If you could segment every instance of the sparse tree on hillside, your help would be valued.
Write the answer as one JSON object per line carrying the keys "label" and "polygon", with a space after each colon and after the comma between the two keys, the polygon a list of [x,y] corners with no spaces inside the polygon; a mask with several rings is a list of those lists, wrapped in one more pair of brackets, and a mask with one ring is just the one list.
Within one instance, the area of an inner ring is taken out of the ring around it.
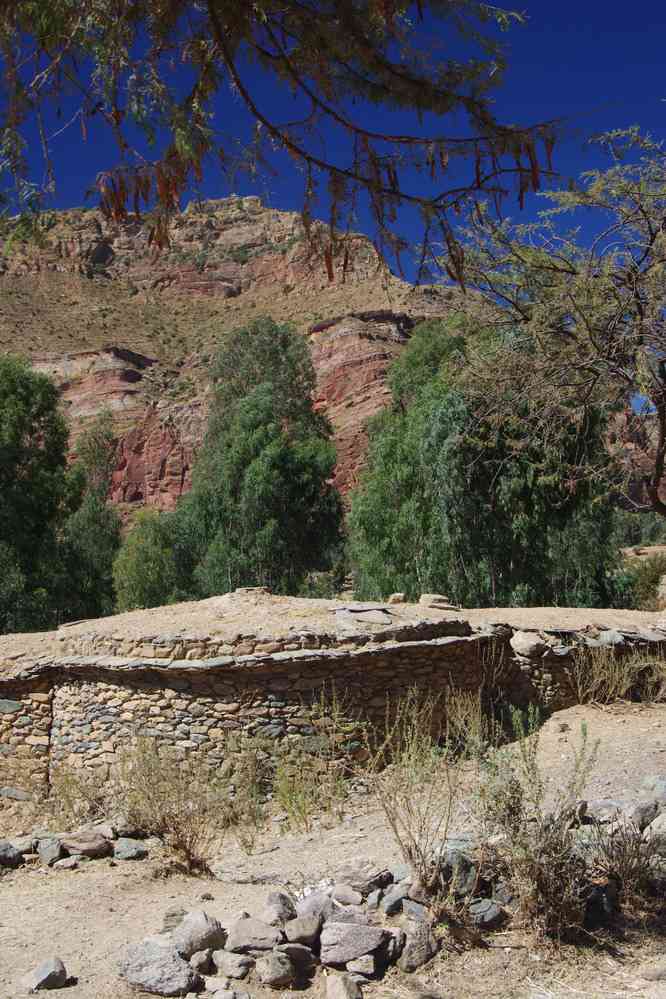
{"label": "sparse tree on hillside", "polygon": [[[491,94],[501,81],[505,57],[495,35],[522,17],[476,0],[256,0],[251,4],[232,0],[76,0],[5,0],[0,11],[0,52],[3,83],[0,111],[0,162],[24,196],[35,196],[27,154],[35,130],[40,137],[48,190],[55,182],[50,151],[56,137],[106,122],[119,147],[121,162],[116,169],[102,172],[97,181],[103,209],[116,220],[155,198],[160,208],[153,236],[159,246],[166,238],[166,220],[184,190],[198,181],[209,159],[228,171],[273,172],[275,150],[285,152],[304,177],[304,218],[309,220],[319,185],[327,189],[332,226],[322,251],[332,277],[334,255],[346,261],[345,240],[336,234],[347,230],[363,197],[373,217],[378,244],[397,255],[406,246],[395,231],[398,209],[410,206],[419,213],[424,227],[421,269],[436,263],[431,241],[444,239],[449,251],[447,268],[459,277],[464,263],[451,226],[451,216],[468,198],[486,194],[499,201],[509,188],[522,197],[540,186],[543,171],[549,169],[554,136],[552,122],[517,128],[495,118]],[[255,125],[253,142],[245,149],[215,121],[215,98],[230,87]],[[258,91],[254,65],[275,82],[275,99],[284,96],[284,108],[267,107]],[[367,103],[379,109],[375,120],[398,111],[396,129],[370,127],[359,107]],[[443,56],[431,41],[443,37],[464,56]],[[53,116],[67,96],[66,120]],[[433,194],[424,193],[423,176],[432,180]],[[463,119],[468,124],[461,130],[446,127]],[[138,131],[146,141],[136,148]]]}

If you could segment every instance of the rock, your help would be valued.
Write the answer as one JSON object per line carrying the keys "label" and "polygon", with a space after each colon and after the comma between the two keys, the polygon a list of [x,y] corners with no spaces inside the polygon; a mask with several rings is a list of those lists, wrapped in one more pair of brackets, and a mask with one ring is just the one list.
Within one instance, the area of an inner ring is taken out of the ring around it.
{"label": "rock", "polygon": [[206,949],[198,951],[191,955],[190,960],[190,964],[194,971],[202,975],[207,975],[211,974],[214,968],[210,949]]}
{"label": "rock", "polygon": [[149,937],[129,947],[124,954],[119,967],[120,975],[132,986],[150,993],[165,996],[185,996],[188,992],[199,991],[204,985],[203,979],[178,953],[175,947],[169,943],[167,938]]}
{"label": "rock", "polygon": [[643,833],[643,838],[651,844],[652,848],[661,855],[666,856],[666,813],[662,813],[655,818],[645,829]]}
{"label": "rock", "polygon": [[666,803],[666,776],[660,775],[649,775],[643,779],[641,786],[645,793],[645,797],[653,798],[660,802]]}
{"label": "rock", "polygon": [[23,854],[16,849],[8,840],[0,840],[0,867],[13,868],[19,867],[23,859]]}
{"label": "rock", "polygon": [[254,967],[255,961],[253,957],[246,955],[233,953],[223,950],[215,950],[212,955],[212,959],[217,971],[220,975],[224,975],[231,979],[236,979],[241,980],[247,977]]}
{"label": "rock", "polygon": [[470,917],[474,926],[481,930],[490,930],[499,927],[505,921],[506,916],[502,908],[495,902],[489,899],[477,899],[472,901],[469,907],[469,911]]}
{"label": "rock", "polygon": [[387,602],[389,604],[397,604],[404,603],[407,595],[403,592],[397,592],[389,595]]}
{"label": "rock", "polygon": [[617,913],[619,896],[619,885],[613,878],[607,878],[604,882],[594,884],[586,900],[585,923],[586,928],[593,929],[607,925]]}
{"label": "rock", "polygon": [[208,915],[204,910],[194,910],[186,914],[182,921],[171,933],[171,940],[180,956],[188,959],[196,952],[208,949],[212,951],[225,947],[226,933],[217,919]]}
{"label": "rock", "polygon": [[77,870],[82,860],[87,860],[87,858],[83,858],[79,855],[74,855],[62,858],[53,864],[53,870]]}
{"label": "rock", "polygon": [[287,955],[295,965],[300,973],[307,974],[316,960],[312,950],[304,944],[287,942],[279,945],[277,950]]}
{"label": "rock", "polygon": [[331,922],[350,923],[358,925],[368,925],[371,921],[365,906],[340,906],[336,904],[330,919],[326,922]]}
{"label": "rock", "polygon": [[66,985],[68,977],[64,963],[57,957],[53,957],[44,961],[35,969],[23,978],[21,982],[22,987],[31,993],[41,990],[61,989]]}
{"label": "rock", "polygon": [[11,845],[19,854],[23,855],[33,853],[35,846],[35,838],[31,835],[26,835],[13,838],[9,841]]}
{"label": "rock", "polygon": [[306,896],[298,901],[296,905],[296,909],[298,917],[305,916],[315,916],[324,921],[332,917],[335,907],[330,895],[322,891],[315,891]]}
{"label": "rock", "polygon": [[336,872],[335,883],[345,883],[365,897],[374,889],[386,887],[392,880],[390,872],[385,869],[380,869],[369,859],[362,857],[357,857],[352,859]]}
{"label": "rock", "polygon": [[429,919],[429,911],[425,905],[408,898],[402,900],[402,910],[404,914],[410,918],[420,921]]}
{"label": "rock", "polygon": [[54,837],[49,837],[44,839],[40,839],[37,844],[37,851],[39,858],[41,864],[48,867],[53,866],[63,855],[63,850],[60,840]]}
{"label": "rock", "polygon": [[623,812],[626,806],[626,803],[610,799],[593,799],[586,802],[585,818],[599,824],[607,824],[617,819]]}
{"label": "rock", "polygon": [[374,954],[368,954],[347,963],[346,968],[351,973],[361,975],[367,978],[373,977],[377,971],[377,963]]}
{"label": "rock", "polygon": [[403,900],[409,896],[409,884],[398,884],[388,888],[385,893],[380,905],[381,909],[387,916],[394,915],[402,911],[403,905]]}
{"label": "rock", "polygon": [[414,876],[412,868],[408,864],[404,863],[398,863],[390,867],[389,872],[394,883],[398,884],[404,882],[410,882]]}
{"label": "rock", "polygon": [[326,979],[326,999],[362,999],[362,992],[360,987],[349,974],[341,974],[337,975],[328,975]]}
{"label": "rock", "polygon": [[111,845],[107,839],[100,834],[95,832],[85,831],[72,834],[66,834],[60,837],[61,845],[68,854],[79,854],[94,859],[106,856],[111,852]]}
{"label": "rock", "polygon": [[297,976],[296,968],[288,955],[279,951],[274,951],[259,958],[256,963],[255,974],[260,982],[273,988],[287,987],[295,983]]}
{"label": "rock", "polygon": [[33,795],[29,792],[19,788],[5,786],[0,788],[0,798],[3,798],[16,801],[32,801]]}
{"label": "rock", "polygon": [[461,608],[451,603],[448,596],[440,594],[426,594],[421,595],[419,599],[419,604],[441,609],[460,610]]}
{"label": "rock", "polygon": [[638,976],[647,981],[662,981],[666,980],[666,957],[654,963],[641,965],[637,970]]}
{"label": "rock", "polygon": [[320,937],[321,949],[321,963],[325,965],[344,965],[348,962],[376,950],[386,941],[387,937],[386,931],[379,927],[363,926],[356,924],[336,922],[327,922],[324,926]]}
{"label": "rock", "polygon": [[382,889],[376,889],[370,893],[367,898],[366,905],[368,911],[375,911],[379,909],[379,906],[384,894]]}
{"label": "rock", "polygon": [[406,933],[400,928],[389,928],[387,932],[389,934],[386,946],[386,960],[387,964],[392,964],[396,962],[404,947],[406,939]]}
{"label": "rock", "polygon": [[445,879],[449,881],[452,890],[458,898],[462,898],[475,892],[477,888],[478,876],[478,870],[476,866],[468,856],[456,847],[447,847],[442,854],[441,862],[442,872]]}
{"label": "rock", "polygon": [[361,893],[357,891],[350,886],[345,884],[337,884],[333,886],[331,894],[332,898],[343,905],[360,905],[364,899]]}
{"label": "rock", "polygon": [[144,843],[138,840],[126,837],[119,837],[113,845],[113,857],[118,860],[128,861],[145,859],[148,855],[148,850]]}
{"label": "rock", "polygon": [[116,839],[118,835],[116,828],[111,823],[105,822],[97,822],[83,827],[76,832],[95,832],[107,839],[112,841]]}
{"label": "rock", "polygon": [[265,905],[259,915],[259,919],[271,926],[281,926],[286,922],[296,917],[297,913],[294,901],[289,895],[284,892],[276,891],[269,894]]}
{"label": "rock", "polygon": [[512,648],[518,655],[530,658],[540,657],[549,648],[537,632],[523,631],[518,630],[514,632],[510,640],[510,644]]}
{"label": "rock", "polygon": [[626,821],[632,823],[642,832],[659,814],[664,805],[655,799],[647,799],[628,806],[624,809],[623,815]]}
{"label": "rock", "polygon": [[284,927],[284,931],[287,941],[291,943],[299,943],[307,945],[315,943],[319,937],[322,924],[322,916],[314,915],[312,916],[303,916],[297,917],[285,923]]}
{"label": "rock", "polygon": [[437,952],[438,946],[432,930],[431,924],[427,922],[408,920],[405,926],[405,940],[403,949],[398,960],[398,966],[402,971],[410,973],[415,971],[434,957]]}
{"label": "rock", "polygon": [[229,952],[243,953],[256,950],[270,950],[282,941],[283,935],[281,930],[255,918],[250,917],[236,921],[229,928],[226,947]]}

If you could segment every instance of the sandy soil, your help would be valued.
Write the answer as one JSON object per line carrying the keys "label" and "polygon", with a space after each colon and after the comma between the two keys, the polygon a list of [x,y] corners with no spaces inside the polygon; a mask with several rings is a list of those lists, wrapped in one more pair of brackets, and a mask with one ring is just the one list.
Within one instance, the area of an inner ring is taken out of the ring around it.
{"label": "sandy soil", "polygon": [[[0,997],[10,999],[20,995],[18,980],[43,957],[57,953],[78,982],[66,991],[67,999],[124,999],[131,994],[115,975],[116,962],[125,944],[160,929],[165,913],[173,906],[204,907],[224,921],[242,909],[256,913],[271,887],[295,888],[331,875],[347,858],[363,855],[382,865],[396,861],[396,849],[381,815],[360,805],[341,824],[298,835],[280,834],[275,826],[256,846],[253,855],[245,855],[231,836],[225,841],[218,860],[218,880],[155,877],[161,859],[112,866],[108,860],[95,861],[72,873],[35,868],[7,873],[0,881]],[[629,995],[645,999],[666,999],[666,983],[646,983],[636,976],[637,966],[655,956],[664,956],[666,944],[655,928],[646,933],[630,928],[608,951],[564,949],[560,954],[535,949],[514,933],[493,935],[490,949],[456,954],[445,950],[418,976],[404,976],[393,970],[384,982],[367,987],[369,998],[469,999],[563,999],[576,996],[611,997]],[[587,797],[637,798],[643,776],[666,773],[666,706],[619,705],[606,709],[579,707],[555,714],[541,730],[540,757],[551,789],[557,789],[570,771],[572,750],[579,741],[581,725],[586,723],[591,743],[599,739],[598,762],[586,788]],[[474,784],[474,766],[470,763],[465,777],[469,788]],[[464,805],[456,824],[463,829],[468,821]],[[260,989],[251,986],[252,995],[264,996]],[[203,893],[211,893],[212,900],[201,901]]]}

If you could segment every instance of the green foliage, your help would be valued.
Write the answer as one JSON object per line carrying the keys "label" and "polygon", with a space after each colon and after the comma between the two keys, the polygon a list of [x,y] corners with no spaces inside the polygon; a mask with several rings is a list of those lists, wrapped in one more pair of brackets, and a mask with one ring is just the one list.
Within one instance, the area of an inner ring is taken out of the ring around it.
{"label": "green foliage", "polygon": [[656,610],[661,609],[658,592],[661,579],[666,573],[666,555],[657,555],[642,559],[633,559],[628,562],[625,568],[625,574],[627,578],[627,588],[630,594],[631,605],[641,610]]}
{"label": "green foliage", "polygon": [[58,407],[58,396],[54,385],[47,377],[31,370],[26,363],[16,357],[0,356],[0,555],[3,571],[0,575],[0,632],[38,627],[47,622],[47,590],[51,579],[57,542],[57,531],[68,495],[66,468],[67,429]]}
{"label": "green foliage", "polygon": [[176,576],[173,555],[173,537],[170,518],[151,510],[143,510],[138,514],[131,530],[125,539],[114,561],[113,570],[118,611],[157,606],[170,602],[176,586]]}
{"label": "green foliage", "polygon": [[357,592],[366,597],[384,597],[393,590],[405,591],[412,599],[428,589],[446,593],[457,602],[470,606],[542,604],[603,605],[613,598],[613,572],[616,559],[612,541],[612,519],[608,497],[589,480],[569,481],[570,470],[596,458],[603,445],[604,421],[591,409],[581,423],[570,423],[558,437],[544,433],[527,405],[518,406],[500,422],[473,408],[458,375],[465,352],[456,324],[437,328],[429,324],[418,329],[391,376],[397,407],[378,418],[371,430],[368,471],[353,498],[350,522],[350,551],[355,566]]}
{"label": "green foliage", "polygon": [[193,475],[193,487],[170,518],[141,520],[129,537],[116,564],[115,574],[120,607],[151,606],[177,598],[199,598],[249,585],[265,585],[277,592],[297,593],[310,572],[327,569],[340,537],[340,500],[330,484],[335,458],[328,425],[312,408],[314,375],[306,344],[296,332],[265,319],[223,336],[214,371],[215,389],[206,437]]}

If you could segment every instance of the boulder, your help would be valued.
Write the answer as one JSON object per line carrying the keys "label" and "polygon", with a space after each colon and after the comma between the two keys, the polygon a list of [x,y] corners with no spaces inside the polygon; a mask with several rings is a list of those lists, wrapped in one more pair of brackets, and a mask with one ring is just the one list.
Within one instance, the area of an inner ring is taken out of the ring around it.
{"label": "boulder", "polygon": [[543,640],[537,632],[525,631],[518,631],[514,632],[510,640],[510,645],[516,654],[528,658],[534,658],[541,657],[548,648],[547,644]]}
{"label": "boulder", "polygon": [[328,975],[326,979],[326,999],[362,999],[362,992],[360,987],[356,981],[348,974],[340,974],[338,975]]}
{"label": "boulder", "polygon": [[72,834],[65,834],[59,837],[62,846],[69,855],[78,854],[94,859],[106,856],[111,852],[111,843],[98,832],[88,831],[84,831]]}
{"label": "boulder", "polygon": [[242,953],[258,950],[271,950],[283,940],[283,934],[281,930],[255,918],[250,917],[236,921],[229,928],[226,947],[229,952]]}
{"label": "boulder", "polygon": [[208,949],[212,951],[224,947],[226,936],[225,931],[217,919],[208,915],[204,910],[194,910],[186,914],[182,921],[171,933],[171,941],[180,956],[189,959],[195,952]]}
{"label": "boulder", "polygon": [[215,950],[212,955],[212,959],[218,974],[223,975],[231,979],[241,980],[247,977],[254,967],[255,961],[253,957],[243,954],[232,953],[225,950]]}
{"label": "boulder", "polygon": [[288,942],[309,945],[315,943],[319,937],[322,924],[322,918],[318,915],[310,916],[299,916],[285,923],[284,928],[285,936]]}
{"label": "boulder", "polygon": [[8,840],[0,839],[0,867],[13,868],[19,867],[23,860],[23,854],[12,845]]}
{"label": "boulder", "polygon": [[47,837],[49,838],[40,839],[37,844],[37,851],[41,865],[49,867],[52,866],[63,856],[63,849],[60,840],[54,837]]}
{"label": "boulder", "polygon": [[296,917],[297,914],[294,900],[285,892],[276,891],[269,894],[265,905],[259,915],[259,919],[271,926],[282,926],[286,922]]}
{"label": "boulder", "polygon": [[655,818],[645,829],[643,835],[644,839],[650,842],[651,846],[660,854],[666,856],[666,813],[662,813]]}
{"label": "boulder", "polygon": [[287,955],[301,974],[308,974],[311,970],[316,960],[312,950],[304,944],[292,943],[287,942],[279,945],[277,949],[278,951]]}
{"label": "boulder", "polygon": [[652,798],[662,803],[666,803],[666,776],[662,775],[649,775],[644,778],[641,784],[642,789],[646,798]]}
{"label": "boulder", "polygon": [[387,916],[394,915],[402,911],[403,905],[403,900],[407,898],[409,894],[410,886],[404,883],[391,886],[386,891],[380,904],[380,908]]}
{"label": "boulder", "polygon": [[124,954],[119,967],[120,975],[133,987],[154,994],[165,996],[185,996],[190,992],[200,991],[204,984],[203,978],[179,954],[175,947],[164,937],[149,937],[129,947]]}
{"label": "boulder", "polygon": [[377,962],[374,954],[368,954],[347,963],[346,968],[350,973],[354,974],[361,975],[367,978],[373,977],[377,972]]}
{"label": "boulder", "polygon": [[387,941],[387,933],[383,928],[374,926],[337,922],[329,922],[324,925],[320,938],[321,948],[321,963],[325,965],[345,965],[350,961],[376,950]]}
{"label": "boulder", "polygon": [[259,981],[263,984],[273,988],[283,988],[294,984],[297,978],[296,967],[288,955],[279,951],[273,951],[257,959],[255,967],[255,973]]}
{"label": "boulder", "polygon": [[405,926],[405,941],[398,962],[398,966],[402,971],[410,973],[416,971],[434,957],[438,948],[431,924],[427,922],[408,920]]}
{"label": "boulder", "polygon": [[113,845],[113,855],[116,860],[128,861],[145,859],[148,855],[148,850],[144,843],[136,839],[125,837],[119,837]]}
{"label": "boulder", "polygon": [[32,993],[41,990],[61,989],[66,985],[68,977],[64,963],[57,957],[53,957],[46,960],[22,979],[21,984],[23,988]]}
{"label": "boulder", "polygon": [[625,821],[634,825],[642,832],[660,813],[664,807],[664,803],[652,798],[635,802],[624,809],[623,814]]}
{"label": "boulder", "polygon": [[503,910],[496,902],[489,899],[482,898],[473,900],[470,905],[469,910],[470,917],[474,926],[481,930],[490,930],[499,927],[505,921],[506,916]]}

